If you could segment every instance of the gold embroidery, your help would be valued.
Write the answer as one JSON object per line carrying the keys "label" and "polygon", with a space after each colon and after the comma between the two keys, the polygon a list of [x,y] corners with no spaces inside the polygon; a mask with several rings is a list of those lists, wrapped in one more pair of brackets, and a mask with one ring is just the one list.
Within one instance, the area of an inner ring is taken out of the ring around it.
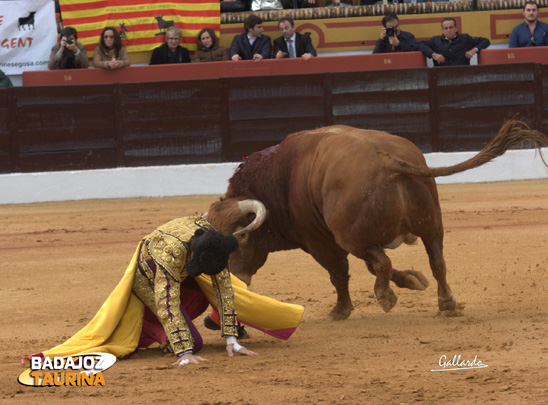
{"label": "gold embroidery", "polygon": [[237,326],[236,324],[237,320],[234,301],[234,294],[228,270],[225,269],[216,275],[211,277],[211,278],[216,295],[218,310],[220,316],[222,336],[237,336]]}
{"label": "gold embroidery", "polygon": [[157,311],[157,316],[163,326],[174,353],[178,354],[193,348],[194,342],[185,320],[180,309],[180,284],[174,280],[166,273],[158,268],[155,280],[154,295]]}
{"label": "gold embroidery", "polygon": [[183,268],[190,259],[190,253],[188,243],[196,230],[202,226],[206,227],[210,225],[204,218],[186,217],[175,219],[159,227],[152,233],[148,239],[148,251],[154,260],[164,268],[176,280],[180,282],[187,276]]}
{"label": "gold embroidery", "polygon": [[138,269],[135,274],[133,289],[134,292],[141,301],[156,315],[156,304],[154,298],[154,293],[152,285],[147,277],[141,274],[141,273]]}
{"label": "gold embroidery", "polygon": [[[193,348],[193,338],[180,309],[180,282],[187,277],[184,267],[190,258],[189,242],[197,228],[210,226],[208,222],[200,216],[193,217],[179,218],[171,221],[159,227],[146,238],[140,253],[139,262],[146,275],[145,277],[137,268],[133,288],[134,292],[152,311],[161,322],[174,353],[178,354]],[[233,288],[231,284],[229,272],[225,269],[217,275],[211,277],[216,294],[216,298],[220,316],[223,336],[237,336],[236,317]],[[157,266],[155,275],[152,274],[145,262],[153,259]]]}

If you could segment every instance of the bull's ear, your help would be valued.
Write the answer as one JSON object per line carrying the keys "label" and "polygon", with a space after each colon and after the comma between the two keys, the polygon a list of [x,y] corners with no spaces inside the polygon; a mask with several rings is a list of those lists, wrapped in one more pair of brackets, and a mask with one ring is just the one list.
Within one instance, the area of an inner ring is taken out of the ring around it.
{"label": "bull's ear", "polygon": [[[237,238],[239,244],[240,244],[244,243],[245,244],[248,238],[249,233],[247,232],[240,234],[233,235]],[[244,227],[239,226],[234,232],[236,232],[244,228]]]}

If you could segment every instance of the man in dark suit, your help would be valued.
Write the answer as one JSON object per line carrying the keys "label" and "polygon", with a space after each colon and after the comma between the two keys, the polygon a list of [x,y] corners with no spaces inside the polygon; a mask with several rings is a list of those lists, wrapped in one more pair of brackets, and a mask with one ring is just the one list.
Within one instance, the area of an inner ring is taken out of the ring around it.
{"label": "man in dark suit", "polygon": [[232,43],[230,51],[230,56],[233,61],[246,60],[254,60],[256,63],[265,58],[271,58],[271,51],[272,47],[270,37],[262,34],[264,29],[262,25],[262,20],[258,17],[254,15],[251,15],[244,20],[244,27],[245,33],[235,36]]}
{"label": "man in dark suit", "polygon": [[316,51],[313,46],[309,35],[305,35],[295,32],[294,23],[293,19],[289,17],[283,17],[278,21],[278,26],[282,36],[274,40],[274,55],[276,59],[301,57],[306,61],[312,57],[317,55]]}

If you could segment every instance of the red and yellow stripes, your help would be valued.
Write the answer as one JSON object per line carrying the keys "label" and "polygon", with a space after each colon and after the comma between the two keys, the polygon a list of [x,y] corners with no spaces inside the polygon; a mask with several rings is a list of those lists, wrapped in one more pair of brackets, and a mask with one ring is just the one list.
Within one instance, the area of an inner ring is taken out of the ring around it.
{"label": "red and yellow stripes", "polygon": [[86,46],[90,58],[94,48],[98,44],[101,31],[106,26],[114,26],[122,37],[123,43],[129,52],[149,51],[163,43],[165,39],[165,32],[168,27],[173,25],[181,29],[183,34],[182,45],[191,51],[196,49],[197,35],[202,28],[212,28],[219,36],[220,28],[220,0],[173,0],[169,1],[157,0],[60,0],[61,14],[64,27],[70,26],[76,28],[78,32],[78,41]]}

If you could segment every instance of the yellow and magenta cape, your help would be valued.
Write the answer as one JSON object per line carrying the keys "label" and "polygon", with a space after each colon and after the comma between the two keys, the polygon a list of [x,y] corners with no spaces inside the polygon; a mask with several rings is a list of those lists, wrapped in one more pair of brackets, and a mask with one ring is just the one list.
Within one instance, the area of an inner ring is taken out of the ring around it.
{"label": "yellow and magenta cape", "polygon": [[[133,282],[140,248],[140,243],[122,279],[104,303],[91,321],[81,330],[65,342],[51,349],[35,355],[42,357],[63,357],[79,354],[97,352],[110,353],[118,357],[126,356],[137,349],[142,336],[145,332],[147,322],[143,323],[145,311],[145,306],[142,302],[132,291]],[[293,334],[300,322],[304,310],[303,306],[283,303],[248,291],[245,283],[231,275],[234,292],[236,312],[239,321],[277,338],[286,340]],[[217,304],[210,276],[200,275],[194,279],[197,283],[207,300],[214,308]]]}

